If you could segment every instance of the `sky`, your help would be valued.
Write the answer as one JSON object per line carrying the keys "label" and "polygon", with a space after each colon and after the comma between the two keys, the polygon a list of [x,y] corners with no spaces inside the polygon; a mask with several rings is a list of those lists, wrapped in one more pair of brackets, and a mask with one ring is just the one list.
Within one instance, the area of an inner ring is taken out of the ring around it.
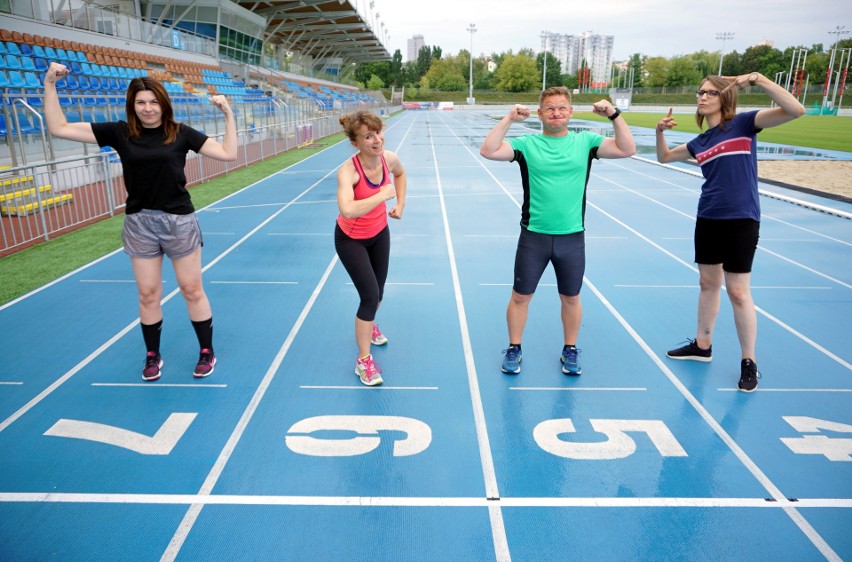
{"label": "sky", "polygon": [[[834,43],[838,35],[829,33],[844,25],[847,32],[839,38],[852,39],[852,3],[847,0],[608,0],[427,0],[420,2],[409,0],[374,0],[373,12],[384,25],[389,37],[386,45],[391,55],[398,48],[407,61],[407,40],[417,34],[423,35],[426,45],[441,47],[444,54],[455,55],[462,49],[469,50],[473,39],[473,52],[476,56],[511,50],[516,53],[524,47],[541,50],[541,32],[576,34],[591,31],[596,34],[614,36],[613,60],[623,60],[637,52],[650,56],[672,57],[702,50],[712,52],[736,50],[741,53],[750,46],[766,41],[782,51],[787,47]],[[369,14],[368,1],[356,0],[359,11]],[[733,32],[733,39],[723,41],[716,38],[718,33]],[[477,30],[472,36],[467,30],[472,22]]]}

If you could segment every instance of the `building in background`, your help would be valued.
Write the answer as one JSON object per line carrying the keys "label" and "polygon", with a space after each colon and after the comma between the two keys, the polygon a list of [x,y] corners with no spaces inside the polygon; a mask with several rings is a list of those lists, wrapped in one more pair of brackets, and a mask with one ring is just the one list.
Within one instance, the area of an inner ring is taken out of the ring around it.
{"label": "building in background", "polygon": [[420,50],[425,44],[423,35],[414,35],[413,37],[407,40],[407,61],[412,62],[417,60],[418,54]]}
{"label": "building in background", "polygon": [[560,61],[563,73],[576,75],[583,64],[590,69],[591,82],[596,84],[605,83],[610,80],[614,37],[594,34],[591,30],[577,35],[572,35],[549,32],[543,32],[541,39],[541,48],[549,52]]}

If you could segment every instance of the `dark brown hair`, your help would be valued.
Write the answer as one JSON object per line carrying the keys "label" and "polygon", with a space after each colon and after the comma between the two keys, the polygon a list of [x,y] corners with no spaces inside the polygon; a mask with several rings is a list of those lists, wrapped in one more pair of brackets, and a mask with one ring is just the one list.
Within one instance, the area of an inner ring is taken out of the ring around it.
{"label": "dark brown hair", "polygon": [[[737,87],[732,87],[728,88],[732,83],[727,81],[716,75],[711,75],[704,78],[701,83],[701,87],[708,81],[714,88],[720,92],[719,96],[721,104],[721,120],[719,126],[723,128],[726,124],[734,118],[736,114],[737,98]],[[699,129],[703,129],[704,117],[696,110],[695,118],[698,125]]]}
{"label": "dark brown hair", "polygon": [[358,131],[362,125],[366,125],[370,131],[380,132],[383,128],[383,123],[382,119],[373,113],[367,110],[359,110],[352,113],[346,114],[340,117],[339,121],[350,141],[354,143],[357,139],[357,135]]}
{"label": "dark brown hair", "polygon": [[171,144],[176,140],[179,127],[178,123],[174,121],[174,114],[170,99],[163,85],[155,79],[147,77],[138,77],[131,80],[128,89],[126,99],[126,114],[130,138],[136,138],[140,136],[143,128],[135,109],[135,102],[137,94],[142,91],[151,91],[155,96],[160,106],[162,124],[166,137],[164,144]]}

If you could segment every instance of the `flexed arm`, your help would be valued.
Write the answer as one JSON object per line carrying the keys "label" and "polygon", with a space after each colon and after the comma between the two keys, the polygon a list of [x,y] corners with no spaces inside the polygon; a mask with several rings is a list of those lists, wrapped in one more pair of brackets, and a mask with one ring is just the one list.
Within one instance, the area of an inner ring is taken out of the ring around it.
{"label": "flexed arm", "polygon": [[609,118],[616,114],[615,119],[611,119],[614,131],[614,138],[606,138],[601,144],[598,150],[598,156],[602,158],[622,158],[632,156],[636,151],[636,146],[629,127],[626,123],[623,117],[608,100],[601,100],[593,105],[593,112],[599,115],[607,116]]}
{"label": "flexed arm", "polygon": [[512,123],[524,121],[530,115],[530,111],[528,107],[521,105],[515,105],[505,117],[498,122],[493,129],[489,132],[480,148],[480,155],[489,160],[506,161],[511,161],[514,156],[514,150],[509,143],[505,141],[505,137]]}
{"label": "flexed arm", "polygon": [[790,92],[758,72],[730,77],[726,76],[721,77],[732,82],[726,89],[733,87],[757,86],[767,94],[778,107],[760,110],[755,117],[755,127],[761,129],[774,127],[793,120],[805,114],[805,108]]}
{"label": "flexed arm", "polygon": [[56,137],[81,142],[98,144],[90,123],[81,122],[77,123],[68,123],[60,105],[56,88],[56,82],[68,74],[69,70],[64,65],[52,62],[44,78],[44,109],[45,119],[49,132]]}
{"label": "flexed arm", "polygon": [[222,144],[212,139],[208,139],[201,148],[199,153],[205,156],[222,161],[235,161],[238,155],[237,150],[237,139],[235,119],[233,112],[229,105],[225,96],[220,95],[216,95],[209,98],[209,101],[225,114],[225,136]]}

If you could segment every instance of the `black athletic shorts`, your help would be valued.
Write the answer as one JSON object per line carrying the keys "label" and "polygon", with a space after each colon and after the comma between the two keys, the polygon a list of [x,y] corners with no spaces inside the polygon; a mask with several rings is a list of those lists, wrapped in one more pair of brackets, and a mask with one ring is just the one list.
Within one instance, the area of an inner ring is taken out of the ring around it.
{"label": "black athletic shorts", "polygon": [[559,295],[574,296],[579,294],[582,285],[585,268],[585,251],[584,232],[562,235],[552,235],[537,233],[522,229],[518,242],[515,260],[513,291],[522,295],[533,294],[548,263],[553,263]]}
{"label": "black athletic shorts", "polygon": [[706,219],[698,217],[696,221],[694,240],[695,252],[695,263],[709,265],[722,264],[724,271],[731,273],[750,273],[759,239],[760,222],[750,219],[732,219],[728,220]]}

